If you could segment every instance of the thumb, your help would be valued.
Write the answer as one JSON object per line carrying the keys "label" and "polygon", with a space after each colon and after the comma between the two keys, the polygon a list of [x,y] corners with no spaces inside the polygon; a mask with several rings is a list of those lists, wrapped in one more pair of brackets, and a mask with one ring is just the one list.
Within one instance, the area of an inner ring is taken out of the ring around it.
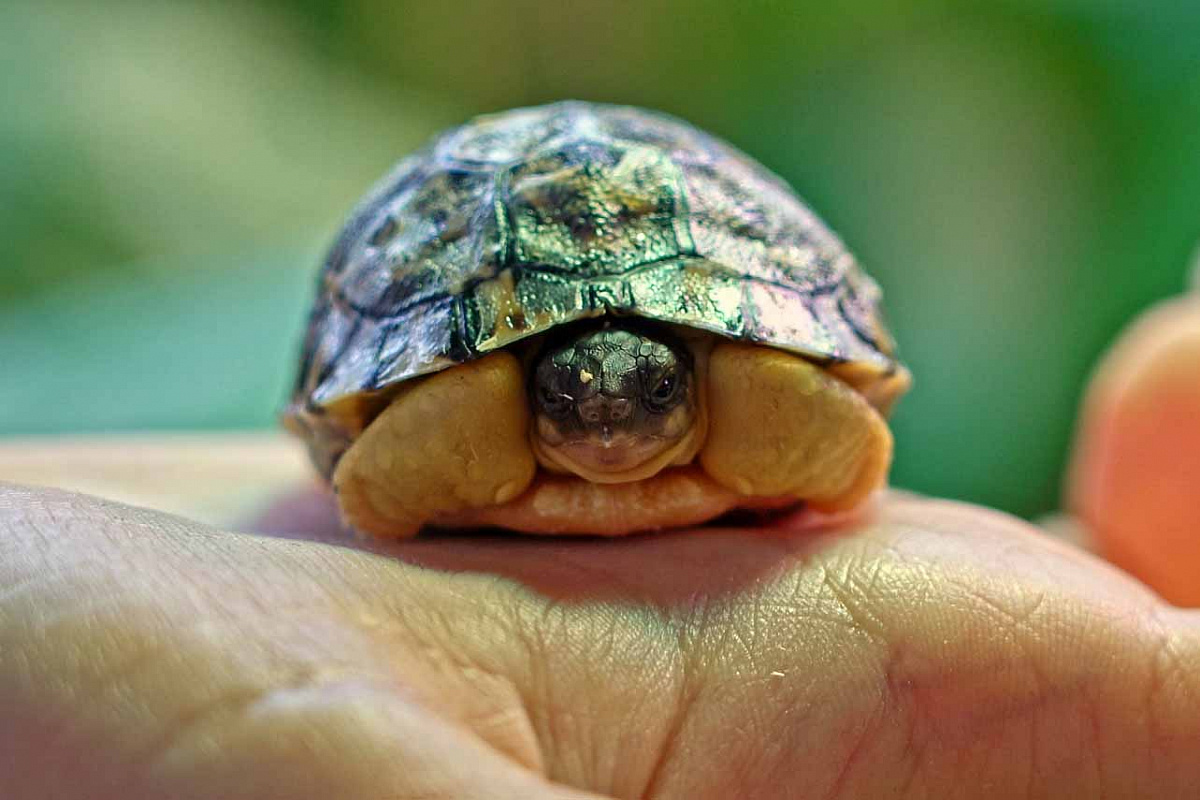
{"label": "thumb", "polygon": [[1145,314],[1125,334],[1099,367],[1086,396],[1067,491],[1067,506],[1091,532],[1100,553],[1153,587],[1168,600],[1179,605],[1200,606],[1200,295],[1167,302]]}

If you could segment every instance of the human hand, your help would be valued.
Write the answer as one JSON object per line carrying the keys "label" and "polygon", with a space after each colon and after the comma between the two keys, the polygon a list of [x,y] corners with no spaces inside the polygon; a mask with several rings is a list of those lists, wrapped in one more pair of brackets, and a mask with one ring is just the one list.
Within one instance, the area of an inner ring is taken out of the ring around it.
{"label": "human hand", "polygon": [[[277,536],[230,533],[179,518],[57,491],[9,488],[0,499],[0,795],[7,798],[196,798],[971,797],[1196,797],[1200,787],[1200,617],[1166,605],[1131,577],[1035,528],[986,509],[892,493],[855,519],[818,520],[796,515],[765,529],[708,529],[604,541],[439,537],[370,546],[337,537],[325,502],[307,493],[276,509],[258,527]],[[1139,572],[1180,602],[1197,602],[1197,505],[1167,503],[1152,487],[1168,484],[1199,491],[1200,434],[1200,312],[1193,301],[1161,312],[1103,370],[1087,410],[1071,502],[1107,554],[1136,553]],[[244,462],[237,478],[250,486],[274,486],[261,463]]]}

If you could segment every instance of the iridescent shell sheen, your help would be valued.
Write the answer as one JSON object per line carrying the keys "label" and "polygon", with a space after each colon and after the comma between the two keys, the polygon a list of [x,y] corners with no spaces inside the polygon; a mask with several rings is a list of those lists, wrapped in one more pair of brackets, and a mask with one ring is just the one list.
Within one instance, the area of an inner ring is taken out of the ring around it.
{"label": "iridescent shell sheen", "polygon": [[480,117],[443,135],[396,166],[358,205],[325,261],[306,339],[299,377],[284,420],[307,440],[316,463],[326,475],[394,386],[412,378],[450,367],[572,321],[604,315],[634,315],[782,348],[823,363],[851,366],[858,376],[895,376],[904,371],[894,359],[894,345],[879,316],[880,291],[836,236],[778,177],[730,146],[670,116],[630,107],[567,102]]}

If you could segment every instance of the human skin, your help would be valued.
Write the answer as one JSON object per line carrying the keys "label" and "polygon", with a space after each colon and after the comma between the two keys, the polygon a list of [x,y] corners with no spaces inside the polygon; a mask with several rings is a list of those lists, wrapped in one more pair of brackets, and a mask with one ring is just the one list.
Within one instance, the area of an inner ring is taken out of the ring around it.
{"label": "human skin", "polygon": [[[397,543],[354,542],[335,530],[326,499],[301,491],[243,534],[65,491],[8,486],[0,501],[0,798],[531,798],[1195,798],[1200,791],[1200,614],[1172,606],[1128,573],[1031,525],[984,508],[893,492],[853,516],[821,519],[796,513],[765,528],[712,528],[600,541],[442,535]],[[1093,545],[1102,553],[1138,553],[1127,565],[1180,602],[1200,603],[1200,504],[1165,504],[1150,491],[1125,491],[1132,463],[1177,486],[1195,476],[1195,453],[1176,444],[1200,438],[1200,342],[1200,308],[1192,300],[1157,311],[1101,370],[1087,404],[1067,498],[1078,520],[1103,522]],[[1162,410],[1175,435],[1135,436],[1127,430]],[[253,487],[257,466],[247,460],[243,481]],[[1160,346],[1175,335],[1190,346]]]}

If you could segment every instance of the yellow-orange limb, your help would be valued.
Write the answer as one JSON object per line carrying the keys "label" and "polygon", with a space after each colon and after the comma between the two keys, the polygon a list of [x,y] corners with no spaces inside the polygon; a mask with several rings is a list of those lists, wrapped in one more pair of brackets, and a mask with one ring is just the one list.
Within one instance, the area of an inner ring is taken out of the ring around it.
{"label": "yellow-orange limb", "polygon": [[529,415],[521,368],[515,356],[501,352],[433,375],[404,390],[365,430],[339,463],[332,478],[344,519],[357,530],[384,537],[412,536],[425,523],[437,517],[509,501],[526,490],[537,469],[528,438]]}
{"label": "yellow-orange limb", "polygon": [[885,482],[892,455],[892,435],[882,416],[860,393],[812,363],[777,349],[734,343],[719,344],[710,356],[708,388],[709,432],[699,459],[704,469],[715,481],[743,496],[790,496],[805,500],[813,508],[830,511],[852,508]]}

